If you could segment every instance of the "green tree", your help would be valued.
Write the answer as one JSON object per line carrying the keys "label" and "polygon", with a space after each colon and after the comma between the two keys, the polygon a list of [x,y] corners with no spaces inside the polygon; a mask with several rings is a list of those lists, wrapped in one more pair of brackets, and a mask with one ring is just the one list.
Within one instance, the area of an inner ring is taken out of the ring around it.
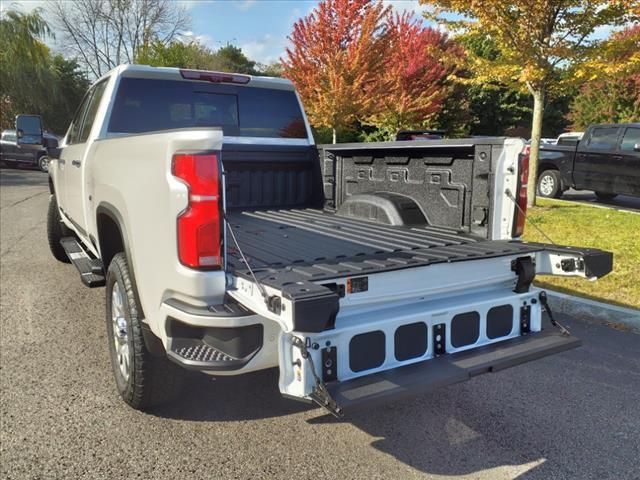
{"label": "green tree", "polygon": [[257,74],[256,67],[256,62],[247,58],[240,48],[230,44],[228,44],[216,51],[215,55],[217,64],[216,69],[221,71],[239,73],[248,74],[252,75]]}
{"label": "green tree", "polygon": [[[465,87],[468,101],[468,133],[475,135],[501,135],[512,134],[530,138],[533,109],[530,100],[530,95],[520,89],[495,81],[488,81],[482,84],[467,80]],[[554,137],[561,133],[569,123],[565,117],[568,111],[568,105],[573,96],[573,91],[569,87],[568,92],[558,92],[553,96],[547,96],[544,108],[542,135],[548,137]],[[496,44],[495,39],[484,33],[460,35],[456,40],[466,49],[471,58],[484,58],[490,61],[498,61],[501,53]],[[467,73],[472,76],[472,71]]]}
{"label": "green tree", "polygon": [[614,34],[604,43],[602,48],[583,69],[582,75],[588,78],[587,82],[583,85],[571,106],[569,117],[575,129],[585,129],[589,124],[598,123],[611,123],[634,122],[640,121],[640,24],[636,24]]}
{"label": "green tree", "polygon": [[60,55],[57,55],[52,58],[51,67],[54,79],[54,89],[55,93],[49,101],[45,103],[45,108],[42,112],[44,123],[50,130],[58,134],[64,134],[70,123],[77,108],[90,85],[90,83],[77,61],[73,59],[66,59]]}
{"label": "green tree", "polygon": [[0,84],[0,97],[3,103],[2,114],[2,128],[10,128],[16,113],[34,111],[40,108],[41,102],[47,98],[45,85],[51,84],[53,79],[49,68],[50,58],[49,50],[40,39],[50,33],[48,25],[43,18],[41,9],[36,9],[30,15],[10,10],[5,12],[0,20]]}
{"label": "green tree", "polygon": [[135,63],[148,65],[196,69],[248,74],[254,75],[258,74],[256,62],[247,58],[239,47],[229,44],[215,51],[197,42],[186,43],[179,41],[174,41],[167,44],[156,40],[147,45],[141,46],[135,58]]}
{"label": "green tree", "polygon": [[27,113],[42,115],[45,128],[60,134],[64,133],[89,84],[75,60],[67,60],[59,55],[52,57],[42,38],[49,34],[49,27],[42,17],[42,11],[38,9],[29,14],[8,10],[0,21],[0,43],[3,47],[0,51],[0,74],[1,128],[13,128],[16,114]]}
{"label": "green tree", "polygon": [[[470,1],[466,0],[420,0],[421,3],[434,8],[430,16],[448,24],[452,28],[470,32],[483,32],[495,39],[500,51],[500,57],[492,61],[481,57],[473,58],[474,78],[479,83],[494,80],[526,89],[533,97],[532,135],[528,192],[529,205],[535,204],[535,191],[539,142],[541,135],[545,97],[559,86],[556,74],[558,68],[566,70],[574,69],[587,60],[590,51],[598,46],[598,42],[589,40],[596,28],[606,25],[622,25],[638,14],[624,2],[616,0],[513,0],[506,2],[499,0]],[[448,21],[440,15],[452,13],[462,16],[462,20]],[[572,75],[560,75],[561,79],[570,79]]]}

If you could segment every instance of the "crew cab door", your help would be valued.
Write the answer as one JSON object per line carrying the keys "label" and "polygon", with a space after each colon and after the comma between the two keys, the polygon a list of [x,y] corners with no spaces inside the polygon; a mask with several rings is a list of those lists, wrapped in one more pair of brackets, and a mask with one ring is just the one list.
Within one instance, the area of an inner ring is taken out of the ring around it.
{"label": "crew cab door", "polygon": [[615,152],[619,141],[620,127],[614,126],[599,126],[593,128],[578,145],[574,167],[574,181],[577,188],[606,192],[613,192],[615,177],[621,173],[616,170]]}
{"label": "crew cab door", "polygon": [[96,115],[107,84],[107,78],[93,87],[85,97],[77,113],[69,133],[66,146],[62,152],[59,163],[64,172],[64,199],[63,210],[81,235],[86,234],[85,203],[88,199],[84,197],[85,186],[84,181],[85,163],[89,144],[88,140],[95,121]]}
{"label": "crew cab door", "polygon": [[618,170],[616,189],[615,193],[626,194],[636,196],[640,196],[640,150],[636,148],[640,145],[640,126],[636,127],[626,127],[621,139],[620,145],[616,154],[616,159],[619,165]]}

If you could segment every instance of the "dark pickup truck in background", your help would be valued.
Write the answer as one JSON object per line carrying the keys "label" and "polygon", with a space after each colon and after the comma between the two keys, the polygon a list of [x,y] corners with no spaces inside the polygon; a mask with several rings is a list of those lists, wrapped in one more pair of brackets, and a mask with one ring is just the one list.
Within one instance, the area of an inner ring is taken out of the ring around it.
{"label": "dark pickup truck in background", "polygon": [[554,145],[544,144],[540,145],[537,192],[540,196],[558,198],[566,189],[593,190],[599,199],[610,199],[619,194],[640,197],[640,123],[627,123],[629,124],[591,125],[576,144],[564,145]]}
{"label": "dark pickup truck in background", "polygon": [[[0,162],[11,167],[35,167],[44,172],[48,172],[49,160],[46,148],[36,150],[23,148],[17,144],[16,130],[5,130],[1,132],[0,141]],[[44,137],[53,140],[57,143],[57,136],[48,133],[44,133]]]}

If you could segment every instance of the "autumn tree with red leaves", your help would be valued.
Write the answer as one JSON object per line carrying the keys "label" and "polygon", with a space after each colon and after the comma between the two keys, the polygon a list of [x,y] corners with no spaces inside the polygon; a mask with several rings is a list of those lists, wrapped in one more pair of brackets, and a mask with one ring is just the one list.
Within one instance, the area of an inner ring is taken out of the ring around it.
{"label": "autumn tree with red leaves", "polygon": [[387,61],[388,43],[385,21],[390,11],[389,7],[385,8],[380,0],[373,2],[369,0],[324,0],[308,15],[295,23],[292,34],[288,37],[292,44],[291,48],[287,48],[283,62],[284,75],[294,83],[302,99],[311,122],[314,126],[323,126],[332,129],[334,144],[338,131],[351,128],[356,121],[368,118],[377,112],[381,96],[385,94],[389,82],[385,70]]}
{"label": "autumn tree with red leaves", "polygon": [[432,126],[435,118],[441,110],[444,102],[451,92],[450,78],[454,73],[464,54],[463,48],[448,39],[446,34],[430,27],[425,27],[410,14],[406,13],[389,15],[387,22],[388,47],[387,64],[384,74],[391,82],[379,100],[378,111],[368,119],[369,123],[393,135],[400,129],[417,129]]}

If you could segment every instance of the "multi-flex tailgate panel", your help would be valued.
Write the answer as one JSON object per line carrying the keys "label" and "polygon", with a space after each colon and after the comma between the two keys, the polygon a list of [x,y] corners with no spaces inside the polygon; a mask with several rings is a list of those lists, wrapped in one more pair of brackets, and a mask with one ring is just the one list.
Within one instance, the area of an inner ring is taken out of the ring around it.
{"label": "multi-flex tailgate panel", "polygon": [[581,346],[581,340],[554,330],[530,334],[483,347],[440,357],[420,363],[404,366],[343,382],[328,385],[327,389],[336,402],[346,411],[361,406],[379,404],[430,391],[444,386],[461,382],[477,375],[501,370]]}

